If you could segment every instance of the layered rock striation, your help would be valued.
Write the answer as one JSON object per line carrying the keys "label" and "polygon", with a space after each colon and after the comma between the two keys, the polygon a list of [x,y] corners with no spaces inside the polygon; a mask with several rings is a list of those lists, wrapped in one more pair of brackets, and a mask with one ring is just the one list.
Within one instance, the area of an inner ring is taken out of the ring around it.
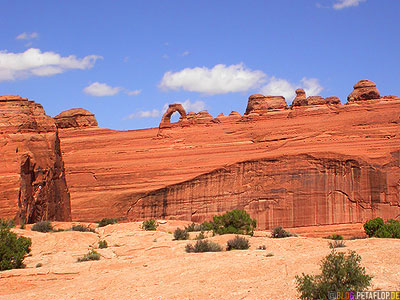
{"label": "layered rock striation", "polygon": [[8,95],[0,97],[0,218],[12,218],[18,222],[31,223],[42,220],[53,220],[66,221],[71,220],[70,197],[65,178],[64,168],[57,128],[53,119],[46,115],[42,105],[18,96]]}

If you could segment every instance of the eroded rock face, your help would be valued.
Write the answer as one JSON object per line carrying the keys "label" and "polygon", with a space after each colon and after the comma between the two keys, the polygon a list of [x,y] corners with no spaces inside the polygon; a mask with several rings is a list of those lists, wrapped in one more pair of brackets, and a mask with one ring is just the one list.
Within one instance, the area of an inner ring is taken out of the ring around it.
{"label": "eroded rock face", "polygon": [[353,88],[354,88],[353,92],[347,98],[348,102],[361,101],[365,100],[378,99],[381,97],[375,83],[369,80],[364,79],[355,84]]}
{"label": "eroded rock face", "polygon": [[267,113],[272,110],[288,109],[288,106],[286,102],[284,97],[280,96],[265,96],[261,94],[255,94],[250,96],[248,100],[248,104],[246,110],[245,115],[253,114],[262,115]]}
{"label": "eroded rock face", "polygon": [[56,116],[54,118],[57,128],[67,128],[88,127],[97,127],[98,125],[95,115],[88,111],[84,109],[80,108],[74,108],[76,109],[71,109],[63,112]]}
{"label": "eroded rock face", "polygon": [[356,158],[340,155],[326,154],[315,156],[309,155],[287,156],[241,162],[199,176],[191,180],[144,194],[133,195],[130,200],[133,205],[129,207],[127,216],[132,219],[159,218],[185,219],[200,222],[210,219],[210,215],[236,208],[244,209],[256,218],[259,228],[270,229],[277,226],[294,227],[363,222],[377,215],[385,215],[384,209],[393,210],[390,215],[400,214],[400,206],[392,207],[386,200],[389,183],[385,171]]}
{"label": "eroded rock face", "polygon": [[43,220],[52,220],[67,221],[71,219],[70,198],[65,178],[64,169],[57,129],[54,120],[46,114],[41,105],[18,96],[7,95],[0,97],[0,200],[0,218],[12,218],[19,222],[31,223]]}
{"label": "eroded rock face", "polygon": [[304,90],[300,88],[296,90],[296,96],[292,103],[292,107],[295,106],[304,106],[308,104],[306,97],[306,94]]}

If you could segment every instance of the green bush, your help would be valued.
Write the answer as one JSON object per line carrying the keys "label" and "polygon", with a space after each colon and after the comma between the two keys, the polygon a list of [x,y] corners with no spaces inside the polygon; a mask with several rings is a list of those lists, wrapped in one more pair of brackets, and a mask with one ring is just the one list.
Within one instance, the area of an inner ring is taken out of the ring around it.
{"label": "green bush", "polygon": [[337,248],[346,247],[345,242],[342,240],[334,240],[334,242],[330,242],[328,243],[330,248],[333,249]]}
{"label": "green bush", "polygon": [[375,236],[379,238],[400,238],[400,222],[396,220],[391,219],[389,220],[375,232]]}
{"label": "green bush", "polygon": [[157,221],[154,219],[150,219],[145,221],[142,223],[142,229],[146,230],[147,231],[155,231],[157,229],[158,225]]}
{"label": "green bush", "polygon": [[196,236],[196,240],[201,240],[206,238],[203,232],[202,232]]}
{"label": "green bush", "polygon": [[98,247],[101,249],[109,247],[108,246],[107,241],[103,240],[104,241],[99,241],[98,243]]}
{"label": "green bush", "polygon": [[211,227],[215,235],[216,234],[240,234],[253,235],[256,224],[256,220],[251,218],[247,212],[243,210],[236,209],[222,215],[213,217],[213,221],[210,223],[202,223],[203,227]]}
{"label": "green bush", "polygon": [[360,266],[361,257],[354,252],[350,251],[346,257],[344,253],[338,253],[333,250],[330,254],[321,261],[321,274],[316,276],[302,274],[302,277],[296,275],[297,289],[300,294],[300,299],[306,300],[313,299],[328,299],[328,292],[357,291],[363,291],[369,287],[372,277],[371,277],[365,273],[365,268]]}
{"label": "green bush", "polygon": [[202,230],[202,225],[198,224],[197,224],[193,222],[193,223],[189,225],[186,227],[185,228],[186,231],[189,232],[202,231],[203,229]]}
{"label": "green bush", "polygon": [[15,223],[13,219],[0,219],[0,226],[4,227],[13,228],[15,227]]}
{"label": "green bush", "polygon": [[100,260],[100,254],[97,252],[93,250],[90,251],[85,255],[81,258],[78,258],[77,262],[82,262],[94,260]]}
{"label": "green bush", "polygon": [[227,241],[227,246],[226,250],[229,251],[234,249],[241,250],[248,249],[250,246],[249,240],[246,239],[237,235],[235,238]]}
{"label": "green bush", "polygon": [[378,217],[379,218],[372,219],[368,221],[364,224],[364,229],[366,233],[369,237],[371,237],[375,236],[375,232],[384,225],[384,221],[382,218]]}
{"label": "green bush", "polygon": [[44,233],[51,232],[53,231],[53,227],[50,221],[42,221],[34,224],[31,229],[33,231],[43,232]]}
{"label": "green bush", "polygon": [[369,237],[373,237],[374,236],[380,238],[400,238],[400,222],[397,220],[391,219],[385,222],[380,218],[376,218],[366,222],[364,225],[364,229],[366,233]]}
{"label": "green bush", "polygon": [[80,225],[75,225],[77,226],[72,226],[71,230],[74,231],[86,232],[90,232],[94,233],[95,231],[94,229]]}
{"label": "green bush", "polygon": [[195,244],[194,246],[190,244],[187,244],[185,249],[187,253],[194,252],[196,253],[201,252],[218,252],[222,251],[222,247],[218,244],[210,241],[204,240],[198,240]]}
{"label": "green bush", "polygon": [[31,250],[31,239],[21,236],[19,237],[14,233],[10,231],[10,224],[8,224],[1,222],[0,227],[0,270],[7,270],[17,268],[23,268],[24,266],[23,261],[25,257]]}
{"label": "green bush", "polygon": [[280,226],[273,228],[272,235],[271,233],[272,238],[284,238],[288,237],[295,236],[295,235],[285,230]]}
{"label": "green bush", "polygon": [[202,223],[201,226],[201,231],[214,231],[214,223],[212,222],[208,222],[206,221]]}
{"label": "green bush", "polygon": [[189,238],[189,234],[186,229],[182,229],[178,228],[174,231],[174,239],[177,240],[187,240]]}
{"label": "green bush", "polygon": [[103,227],[111,224],[115,224],[118,223],[117,219],[115,218],[103,218],[102,220],[98,222],[98,227]]}
{"label": "green bush", "polygon": [[326,237],[326,239],[338,240],[342,240],[344,239],[342,235],[337,234],[333,234],[331,235]]}

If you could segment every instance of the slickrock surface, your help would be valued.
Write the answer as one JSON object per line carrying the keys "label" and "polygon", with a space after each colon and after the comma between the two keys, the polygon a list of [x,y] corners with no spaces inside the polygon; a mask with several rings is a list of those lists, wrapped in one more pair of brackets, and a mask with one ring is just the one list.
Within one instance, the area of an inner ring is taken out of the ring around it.
{"label": "slickrock surface", "polygon": [[[97,229],[98,234],[67,231],[55,233],[42,233],[16,229],[14,231],[32,238],[32,255],[25,259],[28,268],[0,272],[0,299],[65,300],[74,299],[85,300],[94,299],[98,300],[153,299],[270,299],[298,299],[295,280],[295,275],[320,273],[319,264],[322,258],[329,254],[328,240],[321,238],[292,237],[281,239],[268,238],[266,232],[256,232],[256,237],[248,237],[251,245],[250,249],[207,253],[185,253],[185,245],[196,241],[173,241],[173,235],[168,233],[178,226],[183,227],[183,222],[169,221],[158,228],[162,231],[148,232],[139,229],[140,223],[128,223],[112,225]],[[336,249],[340,252],[355,251],[362,257],[361,265],[365,266],[367,274],[373,276],[371,290],[398,290],[400,283],[400,251],[400,240],[380,239],[345,240],[347,247]],[[94,249],[101,254],[101,260],[77,263],[76,260],[86,254],[92,247],[96,248],[99,240],[106,240],[109,246],[105,249]],[[225,235],[209,238],[223,246],[235,235]],[[324,234],[341,233],[337,228],[329,230],[325,228]],[[266,245],[266,250],[257,250],[262,245]],[[72,225],[63,224],[66,229]],[[35,267],[40,262],[42,267]],[[267,257],[270,252],[274,256]]]}
{"label": "slickrock surface", "polygon": [[54,117],[55,122],[57,127],[60,128],[83,127],[93,127],[91,126],[97,127],[98,125],[97,121],[94,115],[90,112],[84,109],[80,108],[76,108],[65,111]]}
{"label": "slickrock surface", "polygon": [[121,132],[97,128],[75,129],[61,129],[60,135],[66,168],[66,174],[72,198],[72,216],[74,220],[92,221],[107,217],[136,220],[152,217],[202,221],[222,212],[235,208],[244,208],[258,221],[260,230],[279,225],[290,227],[362,222],[373,217],[400,218],[400,99],[395,97],[383,97],[379,99],[354,102],[343,105],[308,105],[285,109],[271,110],[258,116],[245,115],[241,118],[239,114],[229,122],[219,121],[190,125],[178,122],[172,128],[150,129]]}
{"label": "slickrock surface", "polygon": [[63,220],[67,221],[71,219],[69,194],[65,179],[64,169],[57,129],[53,119],[46,115],[41,105],[18,96],[7,95],[0,97],[0,217],[12,218],[19,222],[31,223],[41,220]]}

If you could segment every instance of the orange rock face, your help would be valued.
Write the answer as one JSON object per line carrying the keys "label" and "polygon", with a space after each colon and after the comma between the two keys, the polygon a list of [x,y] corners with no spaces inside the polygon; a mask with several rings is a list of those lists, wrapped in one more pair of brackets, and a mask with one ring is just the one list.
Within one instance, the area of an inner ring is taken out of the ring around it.
{"label": "orange rock face", "polygon": [[80,108],[76,108],[65,111],[54,117],[55,122],[57,127],[60,128],[83,127],[97,127],[98,125],[95,115],[84,109]]}
{"label": "orange rock face", "polygon": [[380,98],[380,94],[376,87],[376,85],[374,82],[367,80],[361,80],[356,84],[354,85],[354,89],[352,93],[348,96],[347,100],[350,102],[367,100],[374,99],[378,99]]}
{"label": "orange rock face", "polygon": [[400,98],[386,97],[341,106],[334,97],[329,99],[338,105],[321,104],[300,106],[292,109],[273,109],[256,116],[233,114],[228,117],[220,116],[206,123],[185,124],[180,121],[168,128],[127,131],[117,131],[95,128],[60,130],[60,134],[67,179],[70,188],[72,216],[74,220],[92,221],[107,217],[116,217],[127,220],[142,220],[150,217],[200,221],[211,219],[214,215],[236,208],[246,209],[257,220],[260,230],[279,225],[291,227],[354,223],[378,216],[386,218],[400,218]]}
{"label": "orange rock face", "polygon": [[46,115],[41,105],[18,96],[8,95],[0,97],[0,218],[11,218],[19,222],[31,223],[41,220],[70,220],[70,198],[65,179],[64,169],[57,129],[53,119]]}

